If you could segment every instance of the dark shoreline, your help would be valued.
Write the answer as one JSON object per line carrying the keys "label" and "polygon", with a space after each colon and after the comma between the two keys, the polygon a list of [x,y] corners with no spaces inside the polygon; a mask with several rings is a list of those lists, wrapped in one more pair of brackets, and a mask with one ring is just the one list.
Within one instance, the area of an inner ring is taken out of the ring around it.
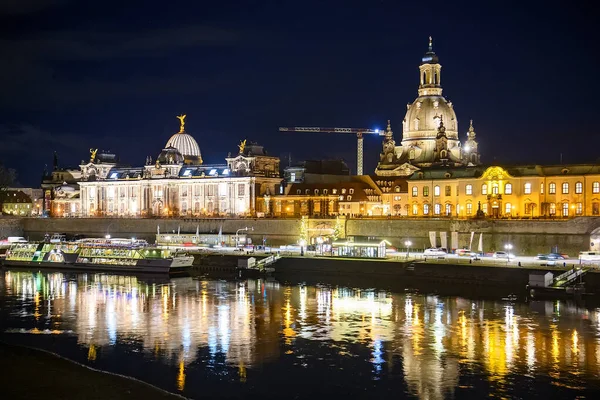
{"label": "dark shoreline", "polygon": [[93,400],[118,399],[183,399],[184,397],[175,394],[171,394],[144,382],[110,373],[92,369],[67,359],[42,350],[0,342],[0,359],[3,366],[0,376],[0,382],[2,389],[2,397],[8,399],[88,399]]}

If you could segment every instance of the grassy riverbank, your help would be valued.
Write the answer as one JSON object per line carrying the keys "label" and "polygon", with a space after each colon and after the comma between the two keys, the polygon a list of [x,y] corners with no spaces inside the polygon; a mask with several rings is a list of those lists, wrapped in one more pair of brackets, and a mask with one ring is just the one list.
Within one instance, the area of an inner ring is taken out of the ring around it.
{"label": "grassy riverbank", "polygon": [[45,352],[27,348],[0,343],[0,362],[2,366],[2,372],[0,376],[0,386],[2,390],[2,399],[42,399],[46,400],[61,399],[87,399],[91,400],[120,399],[163,399],[167,400],[182,399],[178,396],[172,395],[140,382],[114,375],[92,370],[85,367]]}

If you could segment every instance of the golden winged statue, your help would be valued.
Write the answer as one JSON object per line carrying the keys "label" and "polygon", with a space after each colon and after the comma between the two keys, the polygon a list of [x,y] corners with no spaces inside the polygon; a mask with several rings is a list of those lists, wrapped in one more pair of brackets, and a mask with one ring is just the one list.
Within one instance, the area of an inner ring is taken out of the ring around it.
{"label": "golden winged statue", "polygon": [[239,149],[239,154],[243,154],[245,147],[246,143],[246,139],[244,140],[239,144],[241,145],[238,145]]}
{"label": "golden winged statue", "polygon": [[183,114],[176,117],[180,120],[180,133],[184,132],[185,120],[186,116],[187,115]]}
{"label": "golden winged statue", "polygon": [[96,149],[90,148],[90,162],[94,162],[96,157],[96,152],[97,154],[98,149]]}

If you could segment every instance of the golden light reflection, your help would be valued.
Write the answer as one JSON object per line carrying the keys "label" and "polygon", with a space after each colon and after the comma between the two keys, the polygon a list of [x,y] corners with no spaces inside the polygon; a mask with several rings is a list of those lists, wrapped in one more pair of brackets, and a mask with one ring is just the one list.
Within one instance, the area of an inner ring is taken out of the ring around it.
{"label": "golden light reflection", "polygon": [[94,344],[90,344],[87,357],[88,361],[95,361],[96,359],[97,354],[95,345]]}
{"label": "golden light reflection", "polygon": [[179,391],[183,391],[185,387],[185,377],[186,379],[185,370],[185,365],[183,359],[179,364],[179,371],[177,377],[177,388]]}

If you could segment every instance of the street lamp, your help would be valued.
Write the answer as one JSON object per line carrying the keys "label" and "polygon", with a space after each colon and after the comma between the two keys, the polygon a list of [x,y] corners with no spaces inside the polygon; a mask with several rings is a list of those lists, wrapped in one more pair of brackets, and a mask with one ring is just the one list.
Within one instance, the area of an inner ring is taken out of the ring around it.
{"label": "street lamp", "polygon": [[510,260],[511,250],[513,249],[513,245],[509,243],[504,246],[504,247],[507,251],[507,260]]}
{"label": "street lamp", "polygon": [[239,238],[238,236],[240,231],[246,231],[250,230],[253,231],[253,227],[247,228],[249,227],[243,227],[245,228],[241,228],[236,231],[236,237],[235,235],[236,241],[236,250],[239,245]]}
{"label": "street lamp", "polygon": [[409,240],[405,241],[404,243],[407,249],[406,257],[408,260],[409,254],[409,249],[412,244],[413,243]]}

